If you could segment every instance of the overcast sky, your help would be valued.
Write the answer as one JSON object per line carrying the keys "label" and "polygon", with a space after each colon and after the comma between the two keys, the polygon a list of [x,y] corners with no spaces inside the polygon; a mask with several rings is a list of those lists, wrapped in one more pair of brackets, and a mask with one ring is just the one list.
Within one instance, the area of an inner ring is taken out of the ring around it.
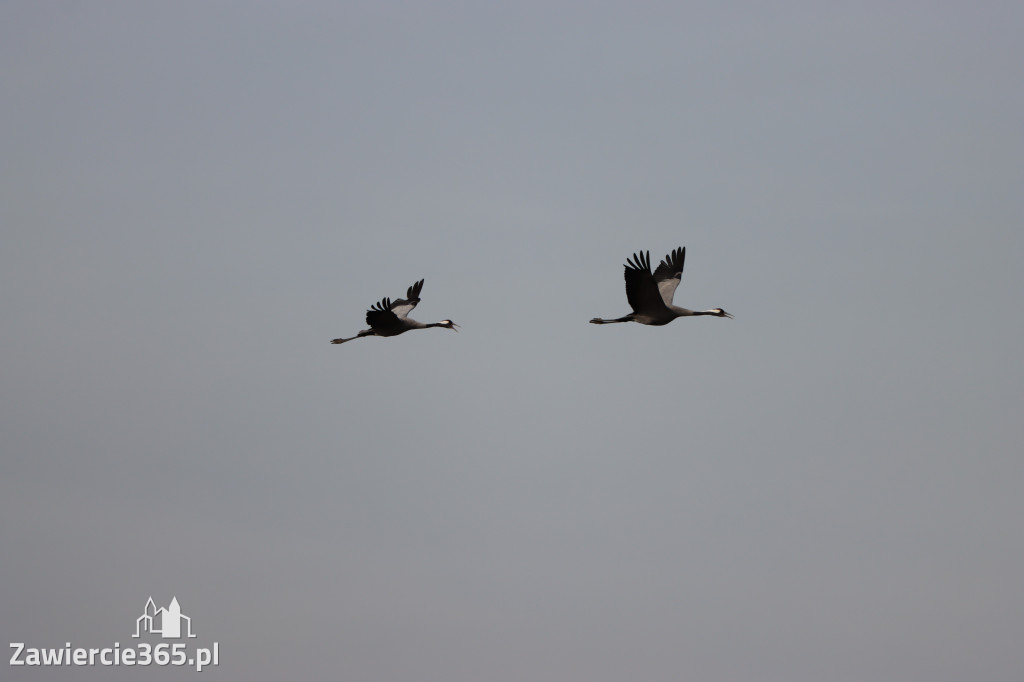
{"label": "overcast sky", "polygon": [[[201,673],[206,680],[336,679],[363,682],[620,682],[627,679],[726,682],[1018,682],[1024,669],[1024,363],[1021,358],[1024,231],[1024,8],[1017,3],[331,2],[40,3],[17,0],[0,4],[0,642],[39,647],[128,647],[148,596],[164,607],[176,596],[196,635],[188,648],[219,646],[220,664]],[[677,245],[688,249],[677,305],[728,310],[736,319],[691,318],[662,327],[586,323],[627,313],[621,266],[634,251],[649,249],[655,262]],[[425,278],[417,320],[451,319],[462,326],[329,345],[364,328],[366,307]],[[4,663],[3,679],[182,679],[195,674],[174,668],[14,668]]]}

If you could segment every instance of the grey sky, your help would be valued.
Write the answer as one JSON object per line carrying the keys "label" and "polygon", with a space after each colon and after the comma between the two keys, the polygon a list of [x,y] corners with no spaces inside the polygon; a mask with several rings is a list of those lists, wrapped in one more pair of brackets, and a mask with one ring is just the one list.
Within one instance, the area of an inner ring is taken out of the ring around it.
{"label": "grey sky", "polygon": [[[222,661],[203,678],[448,682],[678,680],[788,682],[1019,680],[1024,666],[1024,497],[1021,289],[1024,159],[1023,10],[1015,3],[485,3],[5,3],[0,8],[0,345],[4,357],[0,398],[0,640],[42,647],[127,645],[146,598],[179,600],[204,646],[219,641]],[[678,305],[726,308],[737,319],[695,318],[660,328],[587,325],[589,318],[628,313],[620,267],[634,250],[649,249],[655,261],[679,244],[689,249]],[[455,319],[461,334],[436,329],[331,347],[329,339],[364,329],[364,308],[425,278],[417,320]],[[78,668],[47,672],[4,666],[3,679],[180,679],[178,669]]]}

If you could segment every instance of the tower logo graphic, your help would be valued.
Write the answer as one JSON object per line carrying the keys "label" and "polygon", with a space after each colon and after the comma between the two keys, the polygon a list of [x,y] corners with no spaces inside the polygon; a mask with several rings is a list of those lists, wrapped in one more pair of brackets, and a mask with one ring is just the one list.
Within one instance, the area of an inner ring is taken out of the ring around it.
{"label": "tower logo graphic", "polygon": [[176,597],[172,597],[172,600],[167,608],[157,608],[151,596],[150,596],[145,605],[143,615],[137,619],[136,630],[132,636],[137,639],[144,632],[156,634],[161,634],[162,638],[172,638],[176,639],[182,637],[182,621],[185,625],[185,631],[188,638],[196,638],[191,629],[191,618],[182,614]]}

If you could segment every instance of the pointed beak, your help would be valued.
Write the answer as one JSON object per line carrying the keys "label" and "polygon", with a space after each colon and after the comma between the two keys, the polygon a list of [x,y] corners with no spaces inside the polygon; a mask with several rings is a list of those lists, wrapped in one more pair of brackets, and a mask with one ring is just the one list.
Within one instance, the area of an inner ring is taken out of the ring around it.
{"label": "pointed beak", "polygon": [[459,325],[452,323],[452,330],[458,332],[459,328]]}
{"label": "pointed beak", "polygon": [[723,312],[723,316],[729,318],[729,319],[733,319],[733,315],[724,311]]}

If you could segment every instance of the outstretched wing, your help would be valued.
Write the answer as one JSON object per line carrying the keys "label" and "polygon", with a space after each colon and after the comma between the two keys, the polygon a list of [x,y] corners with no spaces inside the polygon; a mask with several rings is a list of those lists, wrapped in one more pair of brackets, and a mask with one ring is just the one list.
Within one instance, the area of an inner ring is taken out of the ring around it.
{"label": "outstretched wing", "polygon": [[634,254],[632,259],[627,259],[624,274],[628,302],[635,313],[651,313],[665,308],[665,304],[650,269],[650,258],[649,253],[640,252]]}
{"label": "outstretched wing", "polygon": [[386,331],[391,329],[402,328],[401,320],[406,318],[409,312],[414,309],[420,300],[419,295],[423,285],[423,280],[419,280],[407,289],[407,299],[398,299],[393,301],[389,298],[385,298],[371,307],[366,314],[366,322],[374,329],[380,331]]}
{"label": "outstretched wing", "polygon": [[388,298],[384,298],[379,302],[370,307],[367,311],[366,316],[366,323],[375,330],[380,331],[396,328],[399,323],[399,319],[392,310],[393,302]]}
{"label": "outstretched wing", "polygon": [[681,280],[685,258],[685,247],[679,247],[670,252],[660,263],[654,272],[653,277],[665,305],[668,306],[672,304],[674,294]]}
{"label": "outstretched wing", "polygon": [[390,309],[397,317],[405,318],[416,306],[420,300],[419,295],[423,285],[424,280],[422,279],[412,285],[407,290],[407,299],[398,299],[391,303]]}

